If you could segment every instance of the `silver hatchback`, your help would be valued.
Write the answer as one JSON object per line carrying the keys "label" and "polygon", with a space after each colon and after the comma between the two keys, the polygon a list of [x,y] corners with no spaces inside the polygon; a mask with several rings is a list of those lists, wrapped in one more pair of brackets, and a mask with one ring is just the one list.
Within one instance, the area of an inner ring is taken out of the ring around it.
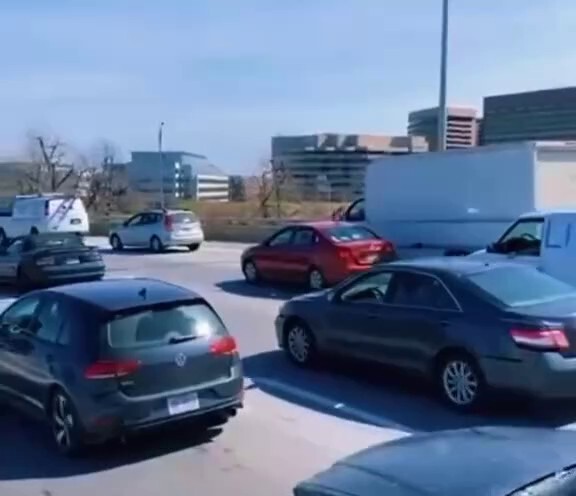
{"label": "silver hatchback", "polygon": [[146,247],[155,252],[162,252],[166,247],[179,246],[186,246],[192,251],[197,250],[204,240],[204,233],[200,221],[193,212],[184,210],[151,210],[136,214],[118,227],[110,231],[109,240],[111,247],[117,251],[121,250],[125,247]]}

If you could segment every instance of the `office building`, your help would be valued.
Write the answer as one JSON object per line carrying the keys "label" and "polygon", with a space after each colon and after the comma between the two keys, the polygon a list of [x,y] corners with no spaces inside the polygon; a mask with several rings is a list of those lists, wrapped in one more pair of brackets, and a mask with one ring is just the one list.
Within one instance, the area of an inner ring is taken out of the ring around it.
{"label": "office building", "polygon": [[[478,113],[475,108],[467,107],[447,107],[446,149],[456,149],[477,146],[478,142]],[[439,150],[439,118],[438,107],[410,112],[408,118],[408,136],[421,136],[425,137],[429,144],[431,150]]]}
{"label": "office building", "polygon": [[366,167],[372,161],[386,156],[429,151],[425,138],[401,136],[357,135],[325,133],[300,136],[277,136],[272,138],[272,164],[275,169],[285,175],[286,181],[282,186],[288,193],[296,195],[300,200],[351,201],[363,195]]}
{"label": "office building", "polygon": [[176,151],[156,152],[137,151],[131,153],[131,162],[126,165],[126,173],[128,185],[131,189],[145,194],[160,195],[161,176],[163,178],[165,198],[169,201],[180,199],[219,201],[229,201],[229,177],[208,161],[205,156],[192,153]]}
{"label": "office building", "polygon": [[576,140],[576,87],[561,88],[484,97],[484,114],[483,135],[485,144],[516,141],[537,140],[567,141]]}

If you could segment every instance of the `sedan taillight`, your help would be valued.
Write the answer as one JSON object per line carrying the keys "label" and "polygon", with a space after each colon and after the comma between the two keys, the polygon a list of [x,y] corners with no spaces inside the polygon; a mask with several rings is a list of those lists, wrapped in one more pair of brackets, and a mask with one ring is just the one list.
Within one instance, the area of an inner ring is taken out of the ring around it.
{"label": "sedan taillight", "polygon": [[563,329],[527,329],[515,328],[510,330],[510,334],[515,343],[520,347],[528,348],[533,350],[548,351],[560,351],[568,349],[571,346]]}

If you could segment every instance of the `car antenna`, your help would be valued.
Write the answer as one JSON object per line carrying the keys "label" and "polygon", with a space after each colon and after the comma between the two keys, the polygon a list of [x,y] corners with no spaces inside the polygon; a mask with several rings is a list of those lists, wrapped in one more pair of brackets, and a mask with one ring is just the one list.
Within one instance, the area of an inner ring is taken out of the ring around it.
{"label": "car antenna", "polygon": [[144,287],[139,291],[138,295],[143,299],[146,299],[147,297],[147,291],[145,287]]}

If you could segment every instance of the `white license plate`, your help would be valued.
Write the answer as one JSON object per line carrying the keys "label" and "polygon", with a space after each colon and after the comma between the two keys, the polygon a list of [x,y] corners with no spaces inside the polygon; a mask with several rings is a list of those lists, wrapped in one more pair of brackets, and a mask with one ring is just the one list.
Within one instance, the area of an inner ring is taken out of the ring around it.
{"label": "white license plate", "polygon": [[81,261],[77,258],[70,258],[66,260],[66,264],[79,264],[80,262]]}
{"label": "white license plate", "polygon": [[199,401],[198,397],[196,393],[191,393],[167,399],[168,401],[168,410],[170,415],[177,415],[197,410],[199,409]]}

